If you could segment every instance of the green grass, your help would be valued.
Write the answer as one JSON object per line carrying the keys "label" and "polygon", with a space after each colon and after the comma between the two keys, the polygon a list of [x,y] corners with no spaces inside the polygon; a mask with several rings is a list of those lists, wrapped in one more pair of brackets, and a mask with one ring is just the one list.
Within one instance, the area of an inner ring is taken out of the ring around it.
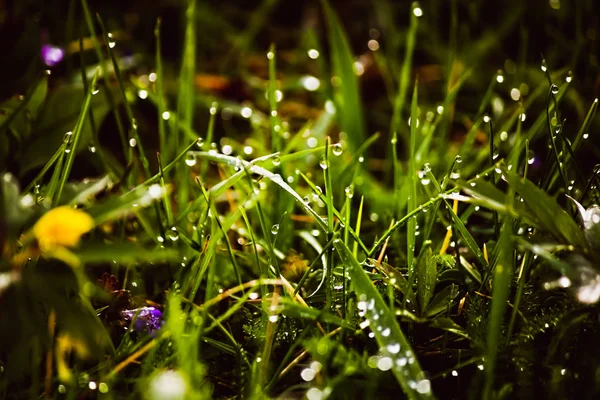
{"label": "green grass", "polygon": [[[37,61],[35,74],[26,71],[20,89],[0,89],[0,398],[196,399],[201,398],[411,398],[573,398],[600,395],[597,367],[598,302],[600,298],[598,180],[600,152],[594,138],[598,100],[593,97],[598,67],[592,55],[596,44],[592,1],[509,3],[511,12],[495,22],[502,11],[482,2],[349,2],[347,7],[325,0],[306,6],[268,0],[249,6],[226,1],[222,6],[191,0],[129,12],[83,0],[70,2],[65,60],[48,75]],[[47,234],[59,244],[40,248],[40,217],[62,206],[77,208],[91,217],[94,226],[74,245],[78,220],[60,222]],[[302,10],[302,26],[279,13]],[[531,38],[556,31],[547,45]],[[49,26],[53,38],[65,29]]]}

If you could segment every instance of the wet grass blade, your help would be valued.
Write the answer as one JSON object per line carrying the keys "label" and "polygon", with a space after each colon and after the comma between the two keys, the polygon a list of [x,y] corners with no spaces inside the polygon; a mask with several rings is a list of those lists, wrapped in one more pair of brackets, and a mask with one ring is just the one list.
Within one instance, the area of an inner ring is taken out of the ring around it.
{"label": "wet grass blade", "polygon": [[[125,89],[117,60],[111,47],[111,40],[102,20],[98,14],[97,16],[97,20],[101,29],[110,59],[112,63],[120,92],[124,100],[123,102],[129,122],[129,128],[131,133],[131,137],[128,141],[130,148],[136,147],[138,150],[140,159],[146,179],[152,175],[149,168],[149,163],[143,149],[143,145],[138,132],[137,124],[133,116],[133,112],[126,96]],[[93,83],[91,87],[95,87]]]}
{"label": "wet grass blade", "polygon": [[424,373],[409,342],[404,335],[396,319],[395,313],[388,308],[383,299],[361,266],[345,244],[339,238],[333,242],[342,261],[346,265],[348,273],[352,280],[352,285],[362,305],[361,309],[365,311],[365,319],[369,321],[371,329],[375,334],[375,338],[384,357],[389,357],[392,364],[392,372],[406,395],[411,399],[417,399],[434,398],[429,381],[424,378]]}
{"label": "wet grass blade", "polygon": [[[415,81],[411,106],[410,142],[410,153],[408,179],[409,193],[407,215],[417,209],[416,167],[416,161],[415,156],[417,135],[418,113],[417,107],[418,89],[418,83]],[[414,263],[415,259],[416,228],[417,222],[417,213],[407,221],[407,260],[409,275],[413,274],[415,267]]]}
{"label": "wet grass blade", "polygon": [[[323,167],[326,195],[327,219],[327,241],[332,240],[334,233],[334,217],[333,188],[331,180],[330,165],[330,138],[327,136],[326,146],[321,165]],[[333,248],[330,248],[327,253],[328,265],[326,281],[326,309],[328,308],[334,311],[334,296],[333,257]],[[345,226],[348,231],[348,222],[346,221]]]}
{"label": "wet grass blade", "polygon": [[420,310],[426,310],[433,296],[438,274],[437,265],[433,258],[433,253],[430,245],[427,248],[417,264],[417,297],[419,301]]}
{"label": "wet grass blade", "polygon": [[554,199],[545,192],[530,181],[522,178],[513,172],[503,169],[503,175],[511,187],[523,198],[525,203],[530,211],[543,226],[547,230],[556,237],[560,238],[569,243],[584,249],[588,249],[588,244],[582,231],[568,213],[559,206]]}

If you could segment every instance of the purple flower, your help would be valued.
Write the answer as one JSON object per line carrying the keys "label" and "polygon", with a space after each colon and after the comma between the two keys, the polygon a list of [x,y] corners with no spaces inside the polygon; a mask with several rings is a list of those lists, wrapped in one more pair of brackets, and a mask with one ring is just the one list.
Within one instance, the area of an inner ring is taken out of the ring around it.
{"label": "purple flower", "polygon": [[61,62],[63,58],[65,53],[62,48],[46,44],[41,47],[41,51],[40,53],[41,57],[46,65],[50,67],[54,67]]}
{"label": "purple flower", "polygon": [[135,318],[134,330],[138,332],[145,332],[151,335],[154,335],[156,331],[160,329],[163,324],[162,314],[161,311],[153,307],[142,307],[135,309],[122,311],[121,314],[127,321],[131,321]]}

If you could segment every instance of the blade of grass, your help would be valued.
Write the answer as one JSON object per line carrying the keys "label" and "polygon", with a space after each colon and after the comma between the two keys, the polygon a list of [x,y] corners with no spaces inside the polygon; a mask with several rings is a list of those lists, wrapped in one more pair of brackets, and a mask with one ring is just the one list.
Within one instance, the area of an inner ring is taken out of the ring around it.
{"label": "blade of grass", "polygon": [[336,105],[336,110],[342,130],[347,133],[348,141],[351,151],[356,151],[365,140],[365,130],[358,79],[354,71],[354,58],[345,32],[337,16],[327,0],[321,0],[321,4],[324,12],[328,28],[328,36],[331,51],[330,55],[332,66],[332,76],[336,76],[341,80],[341,84],[333,87],[334,100]]}
{"label": "blade of grass", "polygon": [[[417,111],[418,93],[418,80],[414,85],[411,107],[410,140],[410,152],[408,177],[409,193],[407,215],[417,209],[416,167],[416,162],[415,157],[417,134],[418,115]],[[414,217],[410,218],[407,223],[407,262],[409,275],[413,274],[415,270],[415,255],[417,215],[416,213]]]}
{"label": "blade of grass", "polygon": [[91,85],[92,89],[88,91],[83,107],[81,111],[71,139],[65,151],[70,150],[66,157],[66,161],[61,176],[60,181],[57,188],[56,195],[53,199],[53,206],[58,205],[64,188],[71,171],[81,135],[88,113],[90,107],[91,99],[94,94],[93,88],[96,84],[98,76],[99,69],[96,69]]}
{"label": "blade of grass", "polygon": [[156,54],[155,58],[156,70],[156,79],[155,83],[156,87],[156,93],[158,113],[159,148],[161,153],[168,159],[170,156],[170,151],[167,147],[166,131],[167,127],[166,120],[167,107],[165,103],[164,84],[164,75],[162,59],[161,32],[161,18],[158,18],[156,23],[154,32],[156,43]]}
{"label": "blade of grass", "polygon": [[[98,42],[98,34],[97,34],[93,18],[88,5],[87,0],[81,0],[82,8],[84,13],[84,17],[89,31],[92,37],[92,42],[99,62],[100,72],[99,76],[103,78],[104,80],[105,87],[107,87],[107,70],[106,66],[107,64],[99,43]],[[127,162],[131,163],[131,153],[129,150],[127,143],[127,139],[123,125],[117,109],[115,106],[115,102],[111,90],[103,90],[108,104],[113,113],[116,122],[123,151],[127,158]]]}
{"label": "blade of grass", "polygon": [[511,223],[509,218],[505,218],[496,248],[497,255],[492,284],[492,294],[491,309],[488,324],[486,348],[485,369],[485,380],[483,398],[487,400],[494,398],[493,393],[493,387],[495,378],[496,364],[498,354],[506,342],[502,337],[501,329],[504,323],[513,272],[513,248],[511,240]]}
{"label": "blade of grass", "polygon": [[115,74],[120,92],[124,100],[123,102],[129,122],[129,126],[132,136],[128,142],[131,149],[135,146],[138,150],[140,159],[146,179],[152,175],[149,168],[149,163],[143,149],[143,145],[138,132],[137,124],[133,116],[132,110],[126,96],[125,89],[121,75],[119,66],[110,44],[111,42],[109,35],[100,16],[96,14],[97,20],[102,32],[106,46]]}
{"label": "blade of grass", "polygon": [[[406,131],[402,125],[404,120],[402,114],[411,81],[412,62],[416,39],[416,35],[418,27],[418,18],[414,10],[410,14],[410,22],[406,39],[406,45],[404,58],[398,82],[398,89],[393,107],[393,114],[390,128],[392,148],[393,153],[396,154],[397,133],[404,134],[403,141],[408,143],[410,138],[406,136]],[[416,7],[417,3],[413,3],[413,8]],[[396,184],[397,177],[393,180]],[[396,160],[396,155],[393,159]]]}
{"label": "blade of grass", "polygon": [[[331,181],[330,166],[330,137],[327,137],[326,142],[326,147],[321,164],[323,170],[326,194],[327,220],[327,241],[332,241],[334,232],[333,193],[333,189]],[[335,310],[334,297],[333,255],[333,248],[330,248],[327,254],[328,264],[326,282],[326,309],[329,308],[332,312]]]}
{"label": "blade of grass", "polygon": [[[177,102],[177,122],[181,122],[184,131],[192,130],[194,116],[195,104],[194,81],[196,69],[196,0],[188,0],[186,4],[185,19],[186,19],[185,32],[182,60],[179,83],[179,88]],[[177,198],[179,209],[184,209],[187,202],[190,189],[190,183],[189,179],[181,179],[178,186]],[[179,149],[180,137],[180,133],[178,129],[173,136],[172,144],[174,153]],[[186,165],[178,165],[175,171],[176,176],[186,176]]]}
{"label": "blade of grass", "polygon": [[334,245],[342,261],[347,267],[348,272],[352,280],[352,284],[357,296],[364,305],[361,309],[365,312],[365,319],[369,321],[372,330],[375,334],[375,338],[384,356],[390,358],[392,363],[392,372],[405,393],[409,399],[415,399],[434,398],[429,381],[424,378],[424,373],[409,342],[404,335],[393,312],[386,306],[385,302],[361,266],[345,244],[338,237],[334,241]]}

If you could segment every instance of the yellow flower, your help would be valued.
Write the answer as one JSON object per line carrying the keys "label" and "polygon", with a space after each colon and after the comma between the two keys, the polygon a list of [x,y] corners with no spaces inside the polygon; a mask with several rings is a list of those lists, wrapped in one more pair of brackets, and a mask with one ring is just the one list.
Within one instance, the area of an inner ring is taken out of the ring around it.
{"label": "yellow flower", "polygon": [[91,230],[94,226],[94,222],[91,216],[83,211],[66,206],[62,206],[53,209],[44,214],[36,223],[33,228],[33,233],[38,241],[40,249],[44,252],[53,250],[59,247],[72,247],[77,245],[82,235]]}

